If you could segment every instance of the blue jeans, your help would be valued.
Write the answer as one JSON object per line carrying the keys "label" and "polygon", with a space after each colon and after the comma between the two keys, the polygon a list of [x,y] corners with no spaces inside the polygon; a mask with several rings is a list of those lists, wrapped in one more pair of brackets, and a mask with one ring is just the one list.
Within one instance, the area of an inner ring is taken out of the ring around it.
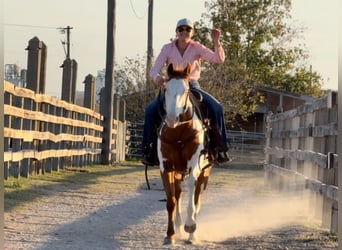
{"label": "blue jeans", "polygon": [[[223,115],[223,110],[222,106],[216,98],[201,89],[199,83],[196,81],[190,81],[190,88],[200,92],[203,98],[202,103],[207,110],[206,114],[204,114],[205,118],[210,118],[210,123],[211,131],[209,131],[210,140],[211,140],[210,146],[212,149],[219,148],[220,151],[226,152],[228,149],[226,134],[226,129],[224,120]],[[145,152],[146,148],[156,141],[157,135],[157,129],[160,125],[163,116],[165,111],[161,109],[165,97],[163,92],[159,97],[154,99],[145,109],[145,118],[143,138],[142,145],[143,152]]]}

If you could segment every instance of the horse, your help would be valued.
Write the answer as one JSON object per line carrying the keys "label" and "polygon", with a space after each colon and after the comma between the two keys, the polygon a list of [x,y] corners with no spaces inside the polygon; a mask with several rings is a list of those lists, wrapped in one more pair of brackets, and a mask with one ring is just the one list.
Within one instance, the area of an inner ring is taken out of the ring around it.
{"label": "horse", "polygon": [[166,236],[164,240],[164,244],[174,244],[176,240],[176,235],[181,234],[182,219],[181,214],[182,188],[182,181],[187,180],[189,195],[186,220],[184,226],[184,231],[189,233],[188,243],[195,244],[198,240],[196,234],[196,219],[201,207],[201,195],[206,189],[212,166],[209,162],[204,152],[205,146],[205,127],[199,114],[196,110],[196,102],[190,100],[194,99],[189,84],[190,64],[183,70],[174,70],[172,64],[169,64],[167,71],[169,78],[165,85],[165,115],[158,131],[157,152],[160,164],[160,173],[166,196],[166,207],[168,215],[168,219]]}

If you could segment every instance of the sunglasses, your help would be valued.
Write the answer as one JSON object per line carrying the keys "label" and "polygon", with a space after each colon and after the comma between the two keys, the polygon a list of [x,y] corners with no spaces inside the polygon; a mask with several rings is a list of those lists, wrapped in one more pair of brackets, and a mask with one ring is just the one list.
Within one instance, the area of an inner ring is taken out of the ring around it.
{"label": "sunglasses", "polygon": [[189,27],[181,27],[177,29],[178,32],[182,32],[185,31],[189,32],[193,29]]}

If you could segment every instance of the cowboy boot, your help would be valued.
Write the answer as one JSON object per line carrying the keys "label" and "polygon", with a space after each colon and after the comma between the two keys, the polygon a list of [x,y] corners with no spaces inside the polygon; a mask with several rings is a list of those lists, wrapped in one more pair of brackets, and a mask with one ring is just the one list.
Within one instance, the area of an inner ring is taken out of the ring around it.
{"label": "cowboy boot", "polygon": [[157,135],[156,131],[153,131],[151,140],[150,141],[145,148],[143,153],[143,157],[141,161],[144,165],[151,166],[158,166],[159,164],[159,162],[157,154]]}
{"label": "cowboy boot", "polygon": [[228,153],[228,149],[227,145],[224,145],[222,137],[221,130],[216,126],[212,126],[209,131],[210,143],[210,155],[211,155],[213,159],[212,160],[217,163],[220,164],[232,161],[232,160]]}

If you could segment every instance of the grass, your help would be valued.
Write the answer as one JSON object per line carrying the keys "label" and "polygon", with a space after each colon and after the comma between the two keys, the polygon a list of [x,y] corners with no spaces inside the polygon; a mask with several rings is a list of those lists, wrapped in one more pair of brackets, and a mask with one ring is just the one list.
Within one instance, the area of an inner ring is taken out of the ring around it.
{"label": "grass", "polygon": [[[135,162],[126,162],[119,165],[97,165],[80,168],[71,168],[44,174],[45,175],[31,176],[28,178],[22,178],[16,179],[11,177],[4,181],[4,208],[5,212],[20,208],[22,204],[33,202],[37,199],[41,198],[45,195],[48,195],[56,189],[69,190],[77,190],[81,192],[105,192],[110,193],[121,192],[124,190],[135,188],[139,188],[144,180],[143,167]],[[138,181],[131,180],[134,179],[138,179]]]}

